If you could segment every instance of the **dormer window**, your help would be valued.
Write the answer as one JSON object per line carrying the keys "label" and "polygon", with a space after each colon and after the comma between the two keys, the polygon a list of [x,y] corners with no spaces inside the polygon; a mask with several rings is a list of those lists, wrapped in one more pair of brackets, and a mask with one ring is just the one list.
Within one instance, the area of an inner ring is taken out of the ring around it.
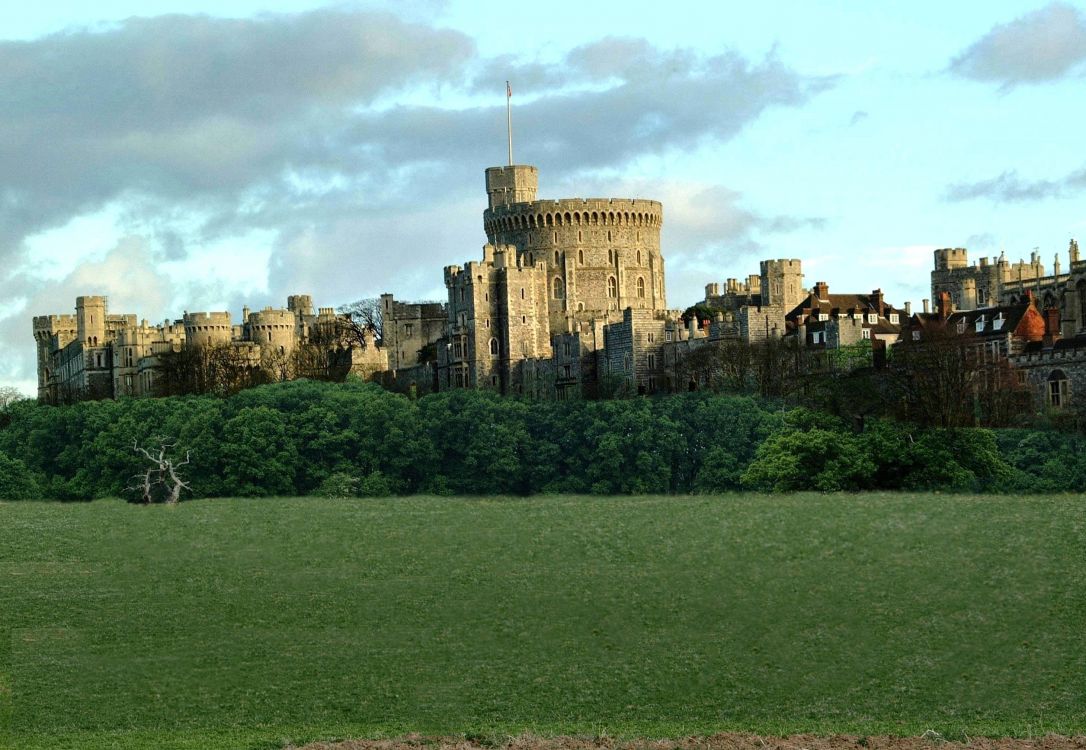
{"label": "dormer window", "polygon": [[891,313],[889,316],[889,322],[893,325],[899,324],[899,315],[896,313]]}
{"label": "dormer window", "polygon": [[993,319],[992,323],[993,327],[993,330],[997,331],[1001,330],[1005,320],[1001,312],[997,317]]}
{"label": "dormer window", "polygon": [[978,333],[983,331],[986,325],[985,316],[981,315],[976,319],[975,329]]}
{"label": "dormer window", "polygon": [[956,327],[957,333],[962,334],[965,332],[966,320],[963,318],[958,321]]}
{"label": "dormer window", "polygon": [[825,313],[819,313],[818,318],[820,322],[828,321],[829,319],[829,315]]}
{"label": "dormer window", "polygon": [[867,315],[867,322],[870,324],[877,324],[879,315],[875,313],[871,313]]}

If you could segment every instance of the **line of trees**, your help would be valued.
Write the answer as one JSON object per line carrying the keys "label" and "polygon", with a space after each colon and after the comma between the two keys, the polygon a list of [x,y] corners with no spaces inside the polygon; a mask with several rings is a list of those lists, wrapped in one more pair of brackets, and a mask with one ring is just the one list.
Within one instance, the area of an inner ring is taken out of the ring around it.
{"label": "line of trees", "polygon": [[197,396],[88,402],[60,408],[23,401],[8,405],[0,422],[0,499],[40,497],[75,501],[120,495],[139,500],[129,488],[131,477],[146,471],[146,457],[132,448],[164,435],[179,457],[188,457],[183,478],[191,489],[184,497],[295,495],[336,495],[593,493],[597,494],[896,489],[959,491],[1081,491],[1086,489],[1086,443],[1081,436],[1035,430],[932,429],[871,417],[861,433],[849,420],[803,408],[787,408],[778,400],[700,392],[655,399],[555,402],[530,401],[471,391],[440,393],[414,400],[350,378],[345,384],[297,381],[261,386],[224,398]]}

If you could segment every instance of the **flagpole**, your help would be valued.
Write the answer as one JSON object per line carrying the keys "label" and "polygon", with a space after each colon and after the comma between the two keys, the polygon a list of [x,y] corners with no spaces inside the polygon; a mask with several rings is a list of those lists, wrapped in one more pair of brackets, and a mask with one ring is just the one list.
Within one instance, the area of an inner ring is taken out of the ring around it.
{"label": "flagpole", "polygon": [[508,80],[507,82],[507,124],[508,146],[508,160],[509,166],[513,166],[512,132],[511,123],[511,89]]}

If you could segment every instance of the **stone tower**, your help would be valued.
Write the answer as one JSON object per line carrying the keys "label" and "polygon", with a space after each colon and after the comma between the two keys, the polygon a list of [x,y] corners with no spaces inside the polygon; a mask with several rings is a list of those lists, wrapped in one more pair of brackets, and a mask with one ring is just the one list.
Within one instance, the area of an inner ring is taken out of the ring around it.
{"label": "stone tower", "polygon": [[546,276],[548,316],[552,332],[571,331],[578,322],[605,319],[620,320],[624,308],[666,310],[664,264],[660,250],[661,204],[650,200],[620,198],[536,200],[538,173],[531,165],[487,168],[485,177],[490,207],[484,212],[484,225],[489,245],[514,247],[517,258],[506,265],[534,268],[541,264]]}
{"label": "stone tower", "polygon": [[106,328],[107,302],[104,296],[81,296],[76,299],[77,338],[87,347],[95,347],[104,346],[106,341]]}
{"label": "stone tower", "polygon": [[761,302],[763,306],[782,306],[786,313],[801,303],[807,295],[804,287],[801,261],[797,259],[779,259],[775,260],[765,260],[760,263],[760,284]]}

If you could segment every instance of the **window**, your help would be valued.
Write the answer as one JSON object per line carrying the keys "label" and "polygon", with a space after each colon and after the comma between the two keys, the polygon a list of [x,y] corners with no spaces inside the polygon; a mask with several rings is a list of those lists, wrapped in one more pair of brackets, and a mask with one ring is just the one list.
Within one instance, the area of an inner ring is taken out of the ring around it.
{"label": "window", "polygon": [[566,364],[563,368],[563,374],[564,378],[571,378],[572,376],[571,366]]}
{"label": "window", "polygon": [[1055,370],[1048,376],[1048,402],[1051,407],[1058,408],[1064,408],[1070,404],[1070,381],[1065,373],[1061,370]]}
{"label": "window", "polygon": [[641,253],[639,249],[636,253],[636,264],[640,266],[642,261],[641,257]]}
{"label": "window", "polygon": [[921,337],[920,331],[919,330],[916,330],[912,331],[912,340],[917,341],[919,341]]}
{"label": "window", "polygon": [[584,251],[579,249],[578,254],[578,262],[580,265],[584,265]]}
{"label": "window", "polygon": [[520,290],[520,295],[522,300],[525,299],[525,288],[522,287]]}
{"label": "window", "polygon": [[405,336],[409,337],[414,335],[413,324],[407,323],[409,324],[405,324]]}
{"label": "window", "polygon": [[614,261],[614,255],[613,251],[609,249],[608,252],[608,263],[613,265]]}
{"label": "window", "polygon": [[648,354],[647,361],[649,369],[655,369],[656,365],[656,360],[654,354]]}
{"label": "window", "polygon": [[611,298],[617,298],[617,279],[613,276],[608,277],[608,296]]}
{"label": "window", "polygon": [[571,345],[568,340],[563,343],[563,352],[565,357],[571,357]]}
{"label": "window", "polygon": [[560,265],[560,255],[558,251],[554,251],[554,265],[557,265],[556,266]]}
{"label": "window", "polygon": [[485,320],[485,326],[486,328],[490,328],[490,320],[491,319],[487,318]]}
{"label": "window", "polygon": [[672,331],[668,329],[665,333],[665,341],[669,342],[672,341]]}
{"label": "window", "polygon": [[564,283],[560,277],[556,277],[553,282],[553,295],[555,299],[564,299]]}
{"label": "window", "polygon": [[869,324],[877,324],[879,317],[877,313],[869,313],[867,319]]}
{"label": "window", "polygon": [[824,322],[829,320],[829,315],[825,313],[819,313],[818,318],[819,322]]}
{"label": "window", "polygon": [[985,317],[982,313],[977,319],[975,324],[975,328],[976,332],[981,332],[984,330],[986,322]]}
{"label": "window", "polygon": [[861,332],[862,339],[866,339],[867,340],[871,339],[871,330],[867,328],[863,328]]}
{"label": "window", "polygon": [[490,339],[489,347],[490,355],[495,357],[498,356],[499,350],[498,340],[495,338]]}
{"label": "window", "polygon": [[891,313],[889,317],[889,322],[894,325],[899,325],[899,315],[896,313]]}
{"label": "window", "polygon": [[465,300],[465,292],[463,288],[460,288],[459,293],[459,301],[462,302]]}
{"label": "window", "polygon": [[1001,312],[997,317],[992,320],[993,330],[1000,331],[1005,321]]}
{"label": "window", "polygon": [[638,277],[636,284],[637,294],[638,298],[645,298],[645,283],[643,277]]}
{"label": "window", "polygon": [[647,338],[648,342],[653,343],[654,341],[654,333],[650,332],[647,334]]}
{"label": "window", "polygon": [[965,333],[966,321],[964,317],[959,320],[956,326],[956,329],[959,334]]}
{"label": "window", "polygon": [[629,353],[625,353],[623,361],[623,368],[625,372],[630,372],[632,368],[631,367],[631,358]]}
{"label": "window", "polygon": [[498,377],[495,375],[491,377],[491,382],[492,386],[497,387],[498,385]]}

